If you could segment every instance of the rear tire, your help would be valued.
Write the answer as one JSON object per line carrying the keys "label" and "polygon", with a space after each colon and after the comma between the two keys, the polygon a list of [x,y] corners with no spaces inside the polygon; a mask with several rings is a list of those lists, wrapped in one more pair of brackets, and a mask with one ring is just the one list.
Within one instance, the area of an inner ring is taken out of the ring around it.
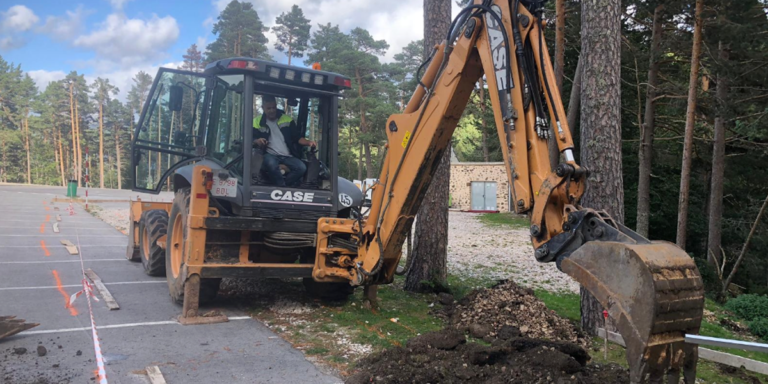
{"label": "rear tire", "polygon": [[165,265],[165,252],[157,243],[159,239],[167,234],[168,220],[168,215],[166,211],[162,210],[151,210],[143,213],[139,224],[140,236],[140,246],[141,260],[146,274],[150,276],[155,276],[164,277],[166,272]]}
{"label": "rear tire", "polygon": [[[165,268],[169,291],[172,300],[179,304],[183,304],[184,296],[184,288],[187,278],[186,268],[184,268],[185,241],[187,234],[186,219],[189,212],[190,196],[191,192],[189,187],[176,190],[168,221],[167,240],[165,254]],[[200,288],[200,304],[212,301],[216,296],[221,282],[221,278],[207,279],[201,279]]]}

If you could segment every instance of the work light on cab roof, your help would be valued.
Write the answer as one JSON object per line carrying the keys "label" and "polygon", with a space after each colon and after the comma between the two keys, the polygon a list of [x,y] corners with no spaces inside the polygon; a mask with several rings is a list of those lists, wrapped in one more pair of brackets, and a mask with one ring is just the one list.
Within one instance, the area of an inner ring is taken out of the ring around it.
{"label": "work light on cab roof", "polygon": [[344,89],[351,89],[351,80],[341,75],[330,72],[322,71],[319,63],[314,63],[311,68],[301,68],[253,58],[233,58],[216,61],[210,64],[206,67],[206,73],[213,74],[243,70],[248,71],[255,74],[257,78],[261,78],[265,80],[284,82],[288,84],[292,83],[301,86],[307,86],[327,88],[328,87],[336,87]]}

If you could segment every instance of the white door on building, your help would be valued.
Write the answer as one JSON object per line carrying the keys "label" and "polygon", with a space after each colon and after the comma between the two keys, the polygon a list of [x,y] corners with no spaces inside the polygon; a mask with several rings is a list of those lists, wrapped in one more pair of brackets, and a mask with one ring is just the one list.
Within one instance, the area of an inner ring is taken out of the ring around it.
{"label": "white door on building", "polygon": [[497,190],[497,182],[480,181],[480,182],[471,182],[471,210],[476,211],[497,211],[497,202],[496,198]]}

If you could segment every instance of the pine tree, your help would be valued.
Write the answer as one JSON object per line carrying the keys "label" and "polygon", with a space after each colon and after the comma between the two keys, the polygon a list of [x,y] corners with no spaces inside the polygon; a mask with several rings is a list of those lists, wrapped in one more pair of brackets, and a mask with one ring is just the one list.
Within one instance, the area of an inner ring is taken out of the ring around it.
{"label": "pine tree", "polygon": [[118,88],[110,84],[109,79],[104,79],[99,77],[93,82],[94,100],[98,104],[99,132],[99,182],[100,188],[104,189],[104,116],[105,114],[104,107],[110,103],[110,95],[116,96],[119,91]]}
{"label": "pine tree", "polygon": [[310,36],[310,21],[304,17],[303,11],[297,5],[293,5],[289,13],[283,13],[276,18],[275,25],[272,29],[278,37],[274,47],[281,52],[285,52],[288,59],[288,63],[290,66],[292,57],[301,58],[308,48],[308,43]]}
{"label": "pine tree", "polygon": [[[581,103],[581,165],[590,170],[589,185],[581,201],[583,206],[598,209],[605,209],[619,224],[624,222],[624,198],[621,157],[621,64],[621,16],[620,3],[615,0],[583,0],[582,5],[582,48],[580,57],[582,76]],[[602,306],[587,290],[581,287],[581,324],[583,329],[591,334],[595,334],[597,329],[602,323]]]}
{"label": "pine tree", "polygon": [[696,119],[696,110],[698,91],[698,78],[700,62],[700,56],[702,41],[702,19],[701,15],[704,7],[703,0],[696,0],[694,30],[688,96],[688,103],[686,117],[682,165],[679,196],[677,229],[676,244],[684,250],[686,246],[687,234],[688,213],[690,190],[690,180],[693,150],[693,136]]}
{"label": "pine tree", "polygon": [[[427,191],[417,216],[412,257],[409,253],[408,258],[415,257],[407,274],[404,289],[411,291],[442,289],[447,283],[448,205],[450,181],[450,156],[451,150],[449,146],[444,153],[439,165],[432,176],[433,180]],[[424,0],[423,4],[424,14],[424,54],[425,58],[434,46],[440,44],[445,38],[451,23],[451,0]]]}
{"label": "pine tree", "polygon": [[187,50],[185,55],[182,56],[183,60],[184,60],[180,68],[184,70],[195,72],[203,72],[205,65],[204,65],[202,52],[198,50],[197,44],[192,44]]}
{"label": "pine tree", "polygon": [[218,21],[213,26],[213,34],[218,35],[216,40],[207,46],[206,61],[210,62],[231,57],[247,57],[267,59],[271,60],[267,47],[268,40],[264,33],[266,29],[251,3],[232,0],[218,17]]}

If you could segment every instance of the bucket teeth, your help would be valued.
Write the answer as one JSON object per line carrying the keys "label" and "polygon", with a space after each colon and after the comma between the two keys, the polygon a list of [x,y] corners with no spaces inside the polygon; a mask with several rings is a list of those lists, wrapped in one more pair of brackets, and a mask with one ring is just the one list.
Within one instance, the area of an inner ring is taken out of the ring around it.
{"label": "bucket teeth", "polygon": [[684,345],[684,335],[698,333],[703,315],[704,299],[703,282],[692,258],[674,244],[663,242],[656,242],[645,244],[630,244],[615,242],[589,242],[562,261],[562,270],[573,278],[594,295],[607,310],[625,341],[632,382],[640,383],[647,372],[664,371],[658,364],[670,364],[670,360],[665,358],[673,350],[685,350],[686,369],[695,369],[695,360],[692,364],[688,359],[696,359],[695,347]]}

